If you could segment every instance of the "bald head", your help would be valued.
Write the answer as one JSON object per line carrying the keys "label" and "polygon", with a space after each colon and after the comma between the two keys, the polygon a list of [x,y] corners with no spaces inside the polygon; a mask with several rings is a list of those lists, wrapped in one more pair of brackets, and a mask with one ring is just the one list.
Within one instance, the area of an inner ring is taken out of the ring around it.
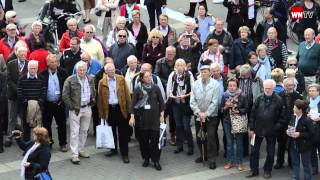
{"label": "bald head", "polygon": [[304,37],[306,42],[308,43],[312,43],[314,41],[315,33],[313,29],[311,28],[307,28],[304,32]]}
{"label": "bald head", "polygon": [[90,63],[91,57],[89,53],[85,52],[83,52],[80,56],[82,61],[87,62],[85,63]]}
{"label": "bald head", "polygon": [[110,78],[114,78],[115,74],[115,67],[113,63],[109,63],[105,65],[104,68],[105,72],[108,76]]}
{"label": "bald head", "polygon": [[142,64],[141,68],[141,72],[152,72],[152,65],[148,63],[143,63],[145,64]]}
{"label": "bald head", "polygon": [[270,27],[267,32],[268,39],[271,40],[276,40],[277,38],[277,32],[276,28],[272,27]]}

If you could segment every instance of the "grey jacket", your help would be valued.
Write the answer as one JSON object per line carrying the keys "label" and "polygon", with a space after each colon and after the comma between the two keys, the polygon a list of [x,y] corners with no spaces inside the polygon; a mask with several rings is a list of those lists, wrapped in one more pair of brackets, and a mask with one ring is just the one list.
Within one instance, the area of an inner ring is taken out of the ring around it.
{"label": "grey jacket", "polygon": [[206,112],[207,116],[210,117],[214,117],[218,115],[219,104],[218,103],[220,92],[219,93],[220,89],[219,84],[215,79],[210,78],[208,84],[204,87],[201,79],[199,79],[193,84],[192,89],[190,101],[190,106],[196,116],[200,112]]}
{"label": "grey jacket", "polygon": [[[75,75],[69,76],[66,80],[64,84],[62,96],[62,99],[65,104],[66,107],[70,110],[75,110],[76,114],[78,115],[79,112],[81,107],[81,86],[78,79],[76,73]],[[89,93],[91,94],[90,101],[90,105],[93,105],[95,102],[95,97],[96,93],[95,90],[94,79],[91,77],[87,76],[90,87],[91,92]]]}

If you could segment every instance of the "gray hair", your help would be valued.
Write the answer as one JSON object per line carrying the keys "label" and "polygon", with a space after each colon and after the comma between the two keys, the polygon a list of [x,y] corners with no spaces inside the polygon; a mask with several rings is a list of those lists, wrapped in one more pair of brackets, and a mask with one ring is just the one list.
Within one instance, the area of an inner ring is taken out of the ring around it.
{"label": "gray hair", "polygon": [[87,63],[83,61],[80,61],[75,65],[77,72],[80,67],[84,67],[87,68]]}
{"label": "gray hair", "polygon": [[276,85],[276,82],[272,79],[267,79],[263,81],[263,88],[266,84],[271,83],[273,85],[273,89]]}
{"label": "gray hair", "polygon": [[314,87],[315,88],[316,88],[319,93],[320,91],[320,85],[316,83],[314,83],[310,84],[307,88],[308,92],[309,90],[309,89]]}
{"label": "gray hair", "polygon": [[21,51],[26,51],[27,52],[28,51],[27,47],[23,46],[20,46],[16,47],[16,53],[20,52]]}
{"label": "gray hair", "polygon": [[213,63],[210,65],[210,69],[218,68],[221,72],[221,67],[219,63]]}
{"label": "gray hair", "polygon": [[286,85],[290,80],[294,85],[294,78],[286,78],[285,80],[284,78],[283,84]]}
{"label": "gray hair", "polygon": [[30,60],[28,63],[28,68],[30,68],[30,66],[35,65],[38,67],[39,62],[35,60]]}
{"label": "gray hair", "polygon": [[70,18],[67,22],[66,24],[69,25],[69,24],[74,22],[74,23],[78,24],[76,19],[74,18]]}
{"label": "gray hair", "polygon": [[34,21],[31,26],[31,30],[32,29],[36,26],[40,26],[40,29],[42,29],[42,23],[41,22],[37,20],[38,21]]}
{"label": "gray hair", "polygon": [[126,21],[126,18],[123,16],[118,16],[116,20],[116,26],[119,22],[123,21]]}
{"label": "gray hair", "polygon": [[127,59],[127,64],[130,62],[134,61],[137,62],[137,57],[133,55],[130,55]]}
{"label": "gray hair", "polygon": [[194,29],[196,25],[196,23],[195,19],[189,17],[185,19],[184,24],[190,24]]}
{"label": "gray hair", "polygon": [[246,74],[251,72],[252,70],[251,66],[249,64],[245,64],[241,66],[240,69],[240,75]]}

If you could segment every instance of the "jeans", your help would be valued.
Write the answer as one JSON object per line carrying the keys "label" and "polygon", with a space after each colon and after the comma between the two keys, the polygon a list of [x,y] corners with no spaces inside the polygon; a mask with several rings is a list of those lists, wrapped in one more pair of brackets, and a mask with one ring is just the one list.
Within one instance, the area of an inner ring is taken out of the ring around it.
{"label": "jeans", "polygon": [[[223,124],[223,126],[225,130],[225,134],[227,142],[227,149],[226,154],[227,162],[233,164],[242,164],[243,160],[243,134],[232,134],[231,131],[232,130],[231,123],[230,121],[225,121],[224,119]],[[236,158],[234,155],[234,147],[233,142],[234,144],[234,138],[236,141]]]}
{"label": "jeans", "polygon": [[[312,169],[318,172],[318,162],[320,158],[320,145],[314,145],[311,151],[311,159]],[[317,151],[319,152],[319,156],[318,158]]]}
{"label": "jeans", "polygon": [[302,161],[304,173],[304,179],[307,180],[312,180],[311,167],[310,157],[311,153],[312,152],[308,151],[301,153],[299,153],[294,142],[292,142],[290,146],[291,161],[292,163],[293,176],[292,179],[295,180],[299,180],[300,178],[300,156]]}
{"label": "jeans", "polygon": [[267,148],[267,157],[264,166],[264,171],[267,172],[271,172],[273,167],[275,150],[276,137],[271,136],[267,137],[262,137],[255,136],[255,143],[253,147],[252,148],[250,158],[250,166],[251,170],[255,173],[258,173],[259,171],[259,163],[260,147],[263,140],[265,138],[267,143],[266,150]]}
{"label": "jeans", "polygon": [[189,148],[193,148],[194,144],[193,143],[193,139],[190,124],[190,116],[186,115],[185,114],[185,109],[187,108],[188,104],[184,103],[179,103],[181,104],[175,103],[173,105],[173,113],[176,126],[176,144],[178,148],[182,148],[183,146],[183,139],[185,138],[188,142],[188,146]]}

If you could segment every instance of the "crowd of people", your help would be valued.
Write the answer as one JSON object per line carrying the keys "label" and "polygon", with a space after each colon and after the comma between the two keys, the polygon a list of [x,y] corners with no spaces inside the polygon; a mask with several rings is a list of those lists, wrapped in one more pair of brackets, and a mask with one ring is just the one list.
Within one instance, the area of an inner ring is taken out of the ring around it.
{"label": "crowd of people", "polygon": [[[256,23],[256,10],[261,5],[260,1],[224,0],[223,5],[229,10],[226,21],[218,17],[209,17],[206,1],[190,1],[190,9],[184,22],[183,31],[178,33],[174,26],[170,24],[168,16],[160,11],[167,6],[166,0],[144,0],[149,16],[149,32],[142,19],[136,0],[98,0],[96,6],[94,1],[85,0],[86,15],[81,25],[73,18],[58,20],[59,51],[55,52],[48,44],[44,26],[41,21],[32,22],[31,31],[27,36],[18,19],[19,12],[6,8],[0,3],[3,15],[1,20],[0,63],[0,153],[4,153],[4,147],[9,148],[15,139],[21,149],[25,151],[21,172],[26,179],[33,179],[34,175],[43,172],[48,173],[48,165],[51,157],[50,150],[57,141],[61,152],[71,152],[71,162],[78,165],[82,158],[90,158],[85,146],[92,119],[94,132],[96,136],[96,126],[105,120],[112,128],[115,147],[106,153],[107,157],[115,156],[119,153],[124,163],[129,163],[129,143],[133,133],[138,141],[143,161],[142,166],[148,167],[151,159],[156,170],[162,170],[160,163],[161,149],[159,147],[160,123],[168,123],[168,143],[176,147],[174,154],[182,153],[187,145],[186,155],[190,156],[194,154],[194,138],[201,154],[195,159],[195,163],[208,163],[209,169],[217,169],[216,160],[223,147],[225,160],[224,170],[236,167],[238,171],[244,171],[243,158],[250,155],[250,171],[246,177],[251,178],[259,175],[259,158],[261,142],[265,139],[267,156],[264,165],[264,178],[270,178],[272,169],[281,169],[285,163],[285,154],[288,154],[288,166],[292,168],[292,179],[300,179],[300,161],[302,161],[305,180],[309,180],[318,173],[320,146],[319,140],[320,122],[320,44],[316,41],[318,33],[319,5],[313,0],[304,0],[298,3],[306,10],[315,12],[315,19],[304,19],[299,22],[304,27],[299,36],[300,43],[295,57],[288,57],[286,25],[290,1],[274,0],[272,6],[263,11],[264,20]],[[43,14],[57,17],[62,12],[74,13],[75,9],[73,1],[61,0],[52,0]],[[98,17],[98,26],[91,24],[90,11],[93,6]],[[54,140],[52,134],[52,122],[54,118],[57,126],[58,140]],[[218,126],[223,126],[223,145],[219,144]],[[67,138],[67,118],[70,123],[70,138]],[[191,120],[194,120],[196,136],[192,134]],[[102,31],[102,38],[97,36],[96,27]],[[194,18],[196,4],[199,3],[196,17]],[[35,135],[31,139],[31,131]]]}

